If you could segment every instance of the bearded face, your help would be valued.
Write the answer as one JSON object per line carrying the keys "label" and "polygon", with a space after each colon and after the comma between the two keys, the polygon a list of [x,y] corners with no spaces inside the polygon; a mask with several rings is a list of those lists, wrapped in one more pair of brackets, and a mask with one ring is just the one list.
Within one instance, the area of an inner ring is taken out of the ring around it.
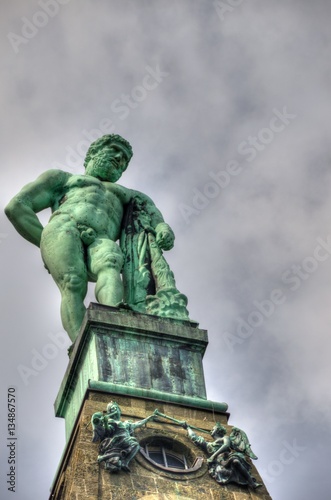
{"label": "bearded face", "polygon": [[115,144],[105,147],[96,153],[90,161],[86,168],[86,174],[98,178],[103,181],[116,182],[120,178],[128,163],[128,158],[123,148]]}

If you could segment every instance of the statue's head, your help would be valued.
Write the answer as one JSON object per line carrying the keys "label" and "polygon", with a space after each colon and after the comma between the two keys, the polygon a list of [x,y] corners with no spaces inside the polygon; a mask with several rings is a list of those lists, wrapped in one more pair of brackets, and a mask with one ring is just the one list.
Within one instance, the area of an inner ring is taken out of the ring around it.
{"label": "statue's head", "polygon": [[91,175],[105,181],[116,182],[126,169],[133,154],[131,146],[127,140],[116,134],[111,134],[109,135],[105,135],[93,142],[90,146],[87,152],[84,163],[86,174]]}
{"label": "statue's head", "polygon": [[121,416],[121,411],[119,405],[115,402],[111,401],[107,406],[107,413],[110,419],[119,420]]}
{"label": "statue's head", "polygon": [[227,432],[225,427],[218,422],[217,421],[211,432],[211,436],[215,438],[219,437],[223,437],[226,433]]}

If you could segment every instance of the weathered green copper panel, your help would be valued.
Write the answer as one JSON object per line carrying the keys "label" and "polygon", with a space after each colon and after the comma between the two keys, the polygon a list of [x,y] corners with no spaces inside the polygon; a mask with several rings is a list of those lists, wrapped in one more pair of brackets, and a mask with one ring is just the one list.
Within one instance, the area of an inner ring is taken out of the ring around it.
{"label": "weathered green copper panel", "polygon": [[[216,402],[201,398],[196,398],[161,392],[160,391],[135,388],[117,384],[113,384],[99,381],[90,380],[88,385],[91,390],[96,390],[112,394],[117,394],[127,396],[137,397],[145,399],[149,399],[165,403],[173,403],[187,407],[191,407],[205,410],[209,410],[217,412],[227,412],[229,406],[224,402]],[[57,416],[63,416],[62,414]]]}
{"label": "weathered green copper panel", "polygon": [[99,329],[95,331],[99,368],[99,376],[103,381],[117,383],[125,383],[130,386],[163,391],[168,391],[179,394],[184,394],[192,396],[205,397],[205,391],[203,385],[202,357],[200,352],[193,351],[194,343],[189,350],[185,342],[184,346],[178,339],[151,338],[142,332],[134,334],[115,329],[107,330]]}
{"label": "weathered green copper panel", "polygon": [[65,417],[67,438],[69,436],[86,391],[90,387],[91,382],[107,384],[111,387],[119,387],[123,390],[133,390],[136,395],[141,391],[147,391],[152,398],[161,397],[167,401],[170,394],[178,403],[184,398],[190,398],[191,403],[206,399],[202,361],[207,344],[207,333],[197,327],[196,323],[166,318],[161,318],[126,310],[121,310],[93,303],[89,306],[78,338],[73,349],[69,365],[55,405],[57,415]]}
{"label": "weathered green copper panel", "polygon": [[59,391],[61,398],[57,400],[55,404],[57,416],[59,416],[57,412],[66,418],[66,438],[68,439],[80,409],[81,403],[83,399],[90,379],[98,378],[98,366],[96,362],[96,354],[95,337],[90,337],[81,347],[81,351],[77,356],[73,357],[69,365]]}

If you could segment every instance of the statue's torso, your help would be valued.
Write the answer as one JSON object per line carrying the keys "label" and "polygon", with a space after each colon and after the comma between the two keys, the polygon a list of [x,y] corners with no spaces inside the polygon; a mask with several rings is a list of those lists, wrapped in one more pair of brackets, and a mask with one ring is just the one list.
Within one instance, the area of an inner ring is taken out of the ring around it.
{"label": "statue's torso", "polygon": [[130,200],[130,191],[122,186],[108,182],[104,182],[94,177],[86,175],[72,175],[66,182],[63,189],[63,196],[59,199],[59,204],[53,214],[52,221],[56,219],[55,215],[62,214],[68,215],[73,219],[73,224],[86,226],[92,228],[99,237],[105,236],[114,240],[118,239],[124,210],[124,205]]}

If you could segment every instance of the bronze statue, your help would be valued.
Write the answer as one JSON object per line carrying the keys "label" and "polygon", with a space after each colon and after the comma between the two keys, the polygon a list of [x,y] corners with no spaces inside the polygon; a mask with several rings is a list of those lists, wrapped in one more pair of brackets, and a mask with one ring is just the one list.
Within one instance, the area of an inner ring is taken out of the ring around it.
{"label": "bronze statue", "polygon": [[[77,336],[85,313],[84,301],[87,291],[88,281],[95,282],[95,295],[98,303],[117,307],[124,302],[134,310],[170,317],[188,319],[187,298],[176,289],[173,275],[163,257],[162,250],[170,250],[174,244],[174,234],[151,199],[143,193],[115,184],[127,167],[133,154],[131,145],[119,135],[104,135],[91,144],[85,159],[85,175],[76,175],[60,170],[48,170],[22,189],[7,205],[5,212],[19,233],[26,239],[40,248],[45,267],[52,276],[61,292],[61,315],[63,326],[74,343]],[[42,226],[36,214],[47,208],[51,208],[52,214],[46,227]],[[116,243],[120,238],[121,244]]]}
{"label": "bronze statue", "polygon": [[220,484],[235,483],[239,485],[248,486],[255,489],[262,485],[252,476],[250,472],[251,466],[246,458],[257,459],[256,455],[252,451],[246,434],[240,429],[233,427],[230,436],[226,435],[226,428],[218,423],[217,423],[212,430],[210,434],[214,438],[213,442],[206,441],[203,437],[197,436],[187,424],[183,425],[188,430],[188,435],[195,444],[204,450],[209,457],[207,461],[210,475]]}
{"label": "bronze statue", "polygon": [[134,430],[144,425],[150,420],[154,418],[154,414],[141,421],[135,422],[125,421],[121,421],[121,412],[120,408],[116,402],[112,402],[108,404],[106,412],[97,412],[92,416],[93,436],[92,442],[96,442],[100,441],[98,463],[105,462],[105,468],[111,472],[119,472],[121,469],[130,473],[129,464],[139,450],[140,446],[133,434]]}

